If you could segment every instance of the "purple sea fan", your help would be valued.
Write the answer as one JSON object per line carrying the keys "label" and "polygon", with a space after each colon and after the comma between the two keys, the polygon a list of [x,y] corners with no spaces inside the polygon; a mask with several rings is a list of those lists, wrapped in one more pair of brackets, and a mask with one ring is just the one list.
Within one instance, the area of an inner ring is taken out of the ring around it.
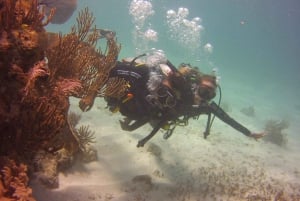
{"label": "purple sea fan", "polygon": [[77,7],[77,0],[38,0],[38,4],[40,5],[44,5],[45,7],[46,14],[49,14],[51,9],[53,8],[57,9],[55,11],[55,13],[51,21],[51,23],[56,24],[62,24],[66,22],[72,15],[76,9]]}

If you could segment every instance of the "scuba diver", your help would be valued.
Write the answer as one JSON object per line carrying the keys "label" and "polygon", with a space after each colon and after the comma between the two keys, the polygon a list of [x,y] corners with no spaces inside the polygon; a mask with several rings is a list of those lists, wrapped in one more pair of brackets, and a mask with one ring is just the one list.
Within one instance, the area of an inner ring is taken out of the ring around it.
{"label": "scuba diver", "polygon": [[116,77],[125,79],[129,84],[126,95],[120,98],[105,97],[108,108],[112,111],[119,111],[125,118],[120,122],[122,130],[132,131],[148,123],[152,125],[153,129],[147,136],[138,142],[137,147],[142,147],[148,141],[161,129],[165,129],[164,139],[168,139],[172,134],[177,125],[187,126],[189,118],[197,118],[204,113],[208,116],[207,125],[204,134],[204,139],[208,136],[215,117],[217,117],[224,122],[245,135],[257,139],[263,137],[265,133],[253,133],[228,115],[225,111],[220,108],[220,99],[218,104],[211,100],[216,96],[216,93],[218,88],[221,96],[221,89],[217,82],[216,76],[202,73],[196,68],[192,67],[188,64],[181,64],[177,69],[172,63],[166,59],[159,59],[155,58],[150,62],[143,62],[138,59],[147,54],[143,54],[131,60],[125,60],[117,62],[116,66],[111,71],[109,75],[110,78]]}

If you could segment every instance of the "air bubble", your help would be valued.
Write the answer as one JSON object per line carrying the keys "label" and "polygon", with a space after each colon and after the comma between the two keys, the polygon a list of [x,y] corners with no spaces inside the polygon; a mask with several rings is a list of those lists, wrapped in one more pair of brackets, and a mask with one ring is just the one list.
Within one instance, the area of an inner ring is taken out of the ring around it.
{"label": "air bubble", "polygon": [[166,14],[167,22],[171,39],[175,40],[176,41],[181,45],[189,49],[195,50],[196,49],[200,47],[200,33],[203,29],[204,28],[200,25],[201,19],[202,18],[196,17],[191,20],[188,19],[189,11],[187,8],[181,7],[179,7],[177,13],[173,10],[168,10]]}

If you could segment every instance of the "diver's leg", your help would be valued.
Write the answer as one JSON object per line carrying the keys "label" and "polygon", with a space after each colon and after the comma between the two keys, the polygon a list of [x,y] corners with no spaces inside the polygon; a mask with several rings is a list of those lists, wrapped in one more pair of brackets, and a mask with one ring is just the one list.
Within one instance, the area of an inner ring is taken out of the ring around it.
{"label": "diver's leg", "polygon": [[165,118],[164,120],[162,120],[155,126],[157,127],[154,127],[150,134],[144,138],[140,140],[139,141],[137,145],[137,147],[142,147],[155,135],[158,131],[166,122]]}
{"label": "diver's leg", "polygon": [[149,120],[150,119],[145,117],[139,120],[135,120],[131,125],[132,119],[128,118],[125,118],[124,121],[119,121],[122,129],[126,131],[131,131],[135,130],[140,127],[147,123]]}

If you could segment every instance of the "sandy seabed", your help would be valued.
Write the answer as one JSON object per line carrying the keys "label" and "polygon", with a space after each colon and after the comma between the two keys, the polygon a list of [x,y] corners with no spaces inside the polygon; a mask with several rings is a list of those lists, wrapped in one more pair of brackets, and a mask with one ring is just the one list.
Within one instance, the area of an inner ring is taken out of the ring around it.
{"label": "sandy seabed", "polygon": [[[39,201],[146,201],[171,201],[250,200],[300,200],[300,161],[299,150],[295,149],[295,146],[283,148],[261,140],[257,141],[247,138],[230,127],[216,119],[209,137],[205,140],[202,134],[205,128],[206,116],[201,117],[197,120],[190,120],[189,125],[185,127],[177,127],[173,135],[167,140],[163,140],[163,131],[160,132],[142,148],[136,148],[137,142],[151,131],[151,127],[148,125],[131,132],[122,131],[118,121],[123,117],[118,114],[111,114],[105,107],[105,102],[100,99],[96,100],[95,104],[91,111],[83,113],[78,109],[78,99],[71,99],[72,107],[71,111],[82,114],[80,124],[87,125],[95,132],[96,141],[94,145],[98,152],[98,161],[85,164],[77,164],[66,172],[60,174],[59,179],[60,185],[58,189],[50,190],[45,188],[34,181],[31,184],[35,198]],[[229,114],[251,128],[255,123],[255,119],[252,119],[238,112]]]}

